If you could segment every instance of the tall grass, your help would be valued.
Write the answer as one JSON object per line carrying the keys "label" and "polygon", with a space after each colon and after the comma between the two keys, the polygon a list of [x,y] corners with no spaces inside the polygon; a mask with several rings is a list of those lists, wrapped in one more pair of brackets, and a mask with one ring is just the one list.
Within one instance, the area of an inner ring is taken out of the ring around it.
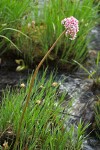
{"label": "tall grass", "polygon": [[30,0],[24,0],[20,1],[16,0],[10,1],[12,0],[2,0],[4,1],[0,1],[0,21],[2,24],[5,23],[12,25],[13,28],[16,24],[16,20],[18,24],[18,20],[20,22],[23,16],[24,15],[28,12],[29,8],[28,5],[29,7]]}
{"label": "tall grass", "polygon": [[57,38],[61,32],[62,32],[63,28],[61,25],[61,20],[65,18],[66,17],[73,16],[79,20],[79,27],[80,29],[76,40],[72,41],[71,41],[67,38],[64,37],[57,45],[55,49],[51,55],[51,60],[64,60],[65,63],[69,62],[72,63],[71,59],[75,59],[75,60],[80,62],[81,63],[86,59],[87,51],[88,53],[87,47],[89,40],[88,38],[87,40],[87,36],[91,29],[95,26],[98,9],[98,8],[97,4],[95,7],[93,0],[88,0],[90,1],[85,0],[81,1],[77,0],[73,1],[69,0],[49,0],[51,1],[46,1],[45,0],[43,9],[41,11],[42,16],[40,17],[34,18],[39,25],[37,26],[41,29],[36,33],[40,32],[40,37],[38,38],[39,42],[39,45],[40,43],[42,47],[41,50],[41,54],[46,53],[49,48]]}
{"label": "tall grass", "polygon": [[[58,91],[59,83],[57,86],[53,86],[54,78],[54,74],[51,74],[46,80],[46,72],[44,72],[41,78],[40,82],[39,83],[40,76],[37,78],[34,86],[32,92],[30,103],[25,114],[24,120],[22,125],[21,132],[17,148],[18,150],[27,149],[31,150],[34,149],[39,150],[37,149],[45,150],[49,149],[56,150],[56,149],[61,150],[80,150],[82,147],[82,143],[84,139],[84,136],[85,128],[83,128],[83,124],[81,122],[78,124],[77,131],[74,125],[68,126],[69,125],[65,122],[68,122],[68,115],[63,115],[63,109],[62,104],[64,100],[65,96],[65,94],[60,95],[60,98],[58,95]],[[6,132],[13,133],[14,136],[13,136],[10,143],[8,142],[9,147],[13,143],[15,139],[13,137],[16,137],[16,135],[19,125],[19,120],[22,113],[22,110],[25,103],[25,95],[26,95],[28,91],[29,86],[28,88],[29,83],[27,83],[26,88],[18,89],[17,89],[13,91],[7,90],[4,96],[2,103],[0,107],[0,142],[2,141],[2,138],[5,133],[6,136]],[[8,140],[5,135],[6,141],[10,141]],[[5,140],[5,138],[1,144],[2,145]]]}
{"label": "tall grass", "polygon": [[[16,0],[10,1],[12,0],[1,0],[0,3],[0,55],[1,55],[9,50],[12,54],[16,48],[17,50],[21,49],[19,46],[19,49],[16,42],[16,38],[18,38],[18,36],[17,37],[13,35],[20,35],[21,33],[20,28],[23,18],[29,11],[30,9],[30,5],[29,5],[31,1],[32,0],[24,0],[20,1]],[[15,30],[20,31],[20,32],[15,32]],[[4,38],[5,37],[7,38]],[[25,40],[25,37],[24,38]],[[11,50],[13,51],[10,51]],[[15,52],[16,54],[16,51]]]}
{"label": "tall grass", "polygon": [[[62,63],[66,65],[69,64],[73,65],[73,59],[79,62],[79,63],[83,63],[83,62],[86,58],[88,51],[87,47],[89,40],[87,36],[91,29],[95,26],[97,19],[97,14],[99,5],[99,1],[98,3],[94,5],[94,0],[88,0],[90,1],[84,0],[83,1],[77,0],[74,1],[70,0],[48,0],[50,1],[44,0],[44,3],[40,5],[39,1],[25,0],[20,1],[14,0],[15,1],[6,0],[2,0],[4,1],[0,1],[0,24],[1,22],[0,30],[5,27],[15,28],[23,32],[29,36],[30,36],[31,40],[27,39],[26,39],[19,34],[17,34],[10,32],[4,31],[0,34],[5,35],[10,39],[12,39],[15,44],[21,49],[22,53],[20,56],[25,58],[26,62],[39,62],[40,60],[45,54],[64,29],[62,25],[61,24],[61,20],[67,17],[73,16],[79,20],[79,31],[76,40],[72,41],[70,41],[67,37],[62,39],[56,46],[54,51],[49,55],[48,59],[51,61],[56,61],[58,65]],[[1,39],[0,52],[4,49],[15,49],[12,47],[6,47],[5,41]],[[34,26],[33,22],[35,22]]]}

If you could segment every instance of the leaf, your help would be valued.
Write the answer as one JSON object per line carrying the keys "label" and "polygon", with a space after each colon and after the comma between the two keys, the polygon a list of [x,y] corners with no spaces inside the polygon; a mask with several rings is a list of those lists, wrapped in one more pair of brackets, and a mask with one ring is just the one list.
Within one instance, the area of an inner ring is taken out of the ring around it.
{"label": "leaf", "polygon": [[22,53],[18,47],[8,38],[6,36],[0,35],[0,37],[1,37],[5,39],[11,43],[16,49]]}

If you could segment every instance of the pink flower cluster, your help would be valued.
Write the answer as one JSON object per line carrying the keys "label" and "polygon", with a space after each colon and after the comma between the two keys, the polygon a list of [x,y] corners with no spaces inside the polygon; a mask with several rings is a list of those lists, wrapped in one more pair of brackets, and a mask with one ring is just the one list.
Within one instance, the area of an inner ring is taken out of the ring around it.
{"label": "pink flower cluster", "polygon": [[61,22],[61,24],[63,24],[66,30],[66,35],[70,35],[72,37],[69,39],[74,40],[75,39],[78,31],[79,31],[78,20],[72,16],[71,17],[63,19]]}

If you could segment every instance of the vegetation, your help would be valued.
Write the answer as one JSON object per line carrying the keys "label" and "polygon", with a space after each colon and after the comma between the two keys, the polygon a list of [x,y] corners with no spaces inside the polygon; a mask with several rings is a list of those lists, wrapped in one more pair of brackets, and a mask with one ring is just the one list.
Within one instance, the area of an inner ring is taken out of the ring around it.
{"label": "vegetation", "polygon": [[[54,77],[55,79],[54,74],[51,74],[46,80],[46,72],[44,72],[42,77],[38,76],[38,77],[33,88],[30,103],[25,114],[24,120],[22,124],[21,132],[19,141],[17,146],[18,150],[21,150],[25,148],[30,150],[33,149],[54,149],[65,150],[63,149],[74,150],[80,150],[82,146],[82,143],[84,139],[84,136],[85,128],[83,128],[83,124],[80,122],[78,125],[77,131],[74,126],[75,125],[72,125],[68,126],[66,122],[68,122],[68,115],[63,115],[64,106],[62,108],[62,104],[64,100],[65,94],[63,93],[59,95],[59,83],[55,82]],[[25,87],[18,89],[10,91],[11,90],[7,89],[6,94],[4,93],[3,101],[1,106],[0,107],[0,138],[2,139],[3,135],[7,133],[13,134],[12,138],[8,144],[9,147],[14,144],[15,139],[19,124],[20,117],[22,113],[23,107],[25,103],[26,96],[29,89],[29,80]],[[40,79],[40,77],[41,77],[41,82],[38,82],[38,78]],[[10,140],[8,138],[6,142]]]}
{"label": "vegetation", "polygon": [[74,60],[75,63],[81,67],[79,68],[81,68],[88,74],[88,78],[91,79],[93,79],[95,86],[99,86],[98,87],[100,86],[100,82],[99,69],[100,65],[99,67],[100,63],[100,52],[97,52],[97,54],[96,58],[93,58],[92,63],[94,63],[95,67],[94,65],[94,68],[91,69],[91,67],[89,71],[86,67],[85,68],[86,64],[83,65]]}
{"label": "vegetation", "polygon": [[[91,29],[92,28],[94,27],[97,19],[98,5],[94,5],[94,0],[87,1],[87,0],[82,1],[76,0],[74,1],[56,0],[47,1],[45,0],[43,5],[42,6],[37,2],[32,2],[31,0],[17,1],[18,0],[10,1],[5,0],[0,2],[0,8],[1,16],[0,14],[1,22],[1,28],[9,27],[10,28],[15,28],[23,32],[31,38],[31,40],[27,39],[20,34],[18,33],[7,32],[5,31],[1,32],[2,35],[4,35],[15,43],[19,49],[20,49],[21,53],[17,51],[18,54],[20,57],[24,58],[26,63],[33,62],[39,62],[40,60],[46,53],[50,47],[58,37],[64,29],[63,28],[60,21],[66,17],[72,16],[76,17],[79,21],[79,28],[80,32],[79,32],[76,40],[72,41],[71,41],[67,38],[62,38],[62,40],[57,45],[51,55],[50,54],[48,58],[51,62],[56,60],[56,64],[62,65],[62,66],[69,63],[71,67],[74,61],[70,61],[73,59],[81,63],[86,59],[86,56],[88,51],[87,49],[87,45],[89,41],[89,38],[87,41],[87,35]],[[16,49],[12,46],[8,47],[5,49],[4,44],[5,46],[5,40],[2,40],[0,49],[1,53],[1,54],[6,51],[3,49],[7,50]],[[14,50],[13,50],[9,52],[17,52]],[[69,67],[67,64],[67,68]],[[7,40],[6,43],[8,43]]]}
{"label": "vegetation", "polygon": [[29,4],[30,0],[24,0],[20,1],[16,0],[11,1],[9,0],[3,0],[5,1],[0,1],[0,56],[4,55],[2,54],[9,52],[7,53],[12,53],[13,55],[13,53],[17,54],[17,52],[22,54],[20,47],[18,46],[16,42],[19,35],[20,36],[23,38],[22,34],[24,35],[24,39],[25,39],[25,35],[27,39],[27,35],[21,32],[20,27],[22,26],[22,22],[24,18],[23,17],[28,13],[30,9]]}
{"label": "vegetation", "polygon": [[94,108],[95,112],[95,122],[93,127],[94,127],[95,132],[97,136],[97,138],[99,138],[100,140],[100,97],[98,97],[98,101],[96,103]]}
{"label": "vegetation", "polygon": [[[68,39],[64,38],[59,44],[56,48],[55,53],[59,55],[60,53],[60,58],[63,60],[70,61],[71,64],[71,59],[75,59],[76,61],[83,62],[83,61],[86,57],[87,51],[87,44],[88,40],[86,39],[87,35],[95,23],[95,19],[97,11],[97,6],[93,8],[93,2],[92,0],[88,1],[87,0],[81,1],[67,1],[67,2],[63,0],[62,1],[58,0],[59,1],[55,0],[56,1],[50,1],[49,6],[44,9],[46,9],[45,12],[46,12],[45,21],[47,25],[47,30],[45,30],[46,34],[45,38],[42,39],[44,39],[44,43],[43,45],[47,47],[47,45],[45,45],[45,41],[47,40],[48,46],[52,43],[54,39],[56,39],[62,30],[62,28],[60,24],[60,20],[61,20],[67,16],[75,16],[79,21],[79,31],[77,39],[74,41],[69,41]],[[47,36],[51,34],[53,35],[51,36]],[[46,49],[45,47],[44,49]],[[55,56],[54,54],[53,56]],[[52,9],[53,8],[55,9]],[[60,11],[61,10],[63,11]]]}
{"label": "vegetation", "polygon": [[[35,71],[33,77],[29,78],[29,79],[26,85],[22,84],[20,88],[12,89],[7,89],[3,96],[2,102],[0,106],[0,145],[5,149],[32,150],[32,149],[36,150],[40,149],[41,150],[65,150],[81,150],[84,139],[85,131],[88,125],[84,127],[83,123],[80,121],[77,126],[69,124],[69,114],[63,114],[64,106],[62,105],[65,99],[65,93],[59,94],[59,83],[54,82],[56,79],[54,74],[52,72],[47,80],[46,71],[44,71],[42,76],[39,74],[37,75],[40,67],[43,63],[46,58],[46,64],[55,63],[55,66],[64,68],[69,69],[75,68],[76,64],[77,64],[81,67],[88,73],[89,77],[93,79],[96,84],[100,85],[100,78],[98,74],[100,59],[100,52],[95,61],[96,67],[91,73],[83,66],[83,62],[86,60],[88,51],[87,46],[89,40],[87,36],[91,29],[96,25],[98,17],[97,13],[99,12],[100,3],[98,1],[94,4],[94,0],[82,0],[84,1],[76,0],[45,0],[41,6],[39,1],[27,0],[17,1],[19,0],[2,0],[0,3],[0,58],[6,54],[4,53],[13,54],[20,59],[16,59],[16,63],[19,65],[16,69],[16,71],[20,71],[28,68],[28,64],[36,64],[40,62]],[[65,18],[73,16],[79,21],[79,31],[76,40],[69,40],[69,37],[62,37],[65,33],[64,27],[61,25],[61,21]],[[95,119],[98,130],[100,130],[99,126],[100,122],[99,115],[100,117],[100,108],[99,110],[100,103],[98,102],[95,107]],[[57,43],[50,49],[54,42]],[[97,135],[100,139],[100,135],[96,132]],[[63,38],[59,40],[59,44],[58,41],[59,37]],[[68,111],[70,106],[68,102]]]}

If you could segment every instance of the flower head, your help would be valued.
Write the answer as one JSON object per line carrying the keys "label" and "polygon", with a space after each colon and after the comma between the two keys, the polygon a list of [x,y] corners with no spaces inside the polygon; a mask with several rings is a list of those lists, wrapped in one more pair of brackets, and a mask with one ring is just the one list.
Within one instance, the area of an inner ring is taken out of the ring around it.
{"label": "flower head", "polygon": [[66,35],[70,35],[72,37],[69,39],[74,40],[75,39],[78,31],[79,31],[78,20],[72,16],[71,17],[63,19],[61,22],[61,24],[63,24],[66,30]]}

